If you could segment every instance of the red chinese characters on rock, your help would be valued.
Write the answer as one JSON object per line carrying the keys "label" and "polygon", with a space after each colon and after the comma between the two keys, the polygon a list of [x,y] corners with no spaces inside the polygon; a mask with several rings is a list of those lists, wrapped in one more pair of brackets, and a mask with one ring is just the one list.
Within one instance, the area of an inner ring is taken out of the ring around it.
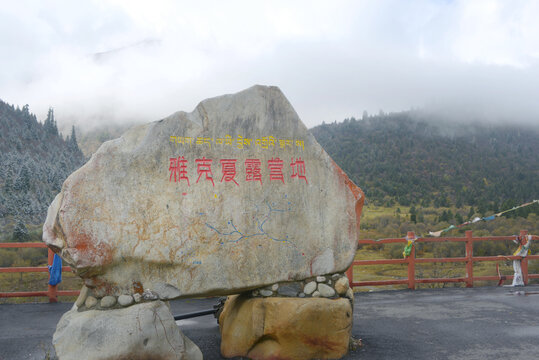
{"label": "red chinese characters on rock", "polygon": [[[177,158],[169,158],[169,172],[170,170],[169,182],[180,182],[185,179],[189,187],[190,185],[188,174],[188,161],[182,155]],[[245,171],[245,182],[259,182],[262,186],[262,168],[260,159],[246,159],[244,163]],[[238,186],[240,185],[236,180],[237,171],[236,168],[237,159],[220,159],[222,175],[220,182],[232,182]],[[211,166],[214,160],[203,157],[204,158],[195,160],[197,177],[196,184],[204,176],[203,180],[210,181],[215,188]],[[283,173],[284,161],[277,157],[266,161],[269,172],[269,180],[279,182],[285,185],[285,177]],[[291,174],[290,178],[296,178],[299,180],[303,180],[308,184],[305,161],[300,158],[292,158],[290,164],[291,170]]]}
{"label": "red chinese characters on rock", "polygon": [[204,174],[206,180],[210,180],[213,186],[214,186],[213,175],[211,169],[212,159],[207,159],[204,157],[201,159],[196,159],[195,161],[197,165],[197,171],[198,177],[196,183],[198,183],[202,175]]}
{"label": "red chinese characters on rock", "polygon": [[236,159],[221,159],[220,161],[223,176],[222,174],[221,182],[225,181],[226,182],[233,182],[238,186],[240,185],[235,181],[236,171]]}
{"label": "red chinese characters on rock", "polygon": [[177,158],[170,158],[169,172],[171,171],[169,179],[170,183],[172,180],[173,175],[174,177],[174,182],[179,182],[183,179],[187,181],[188,186],[190,186],[189,181],[187,174],[187,161],[182,155]]}
{"label": "red chinese characters on rock", "polygon": [[245,162],[245,168],[246,176],[245,181],[259,181],[261,185],[262,183],[261,166],[261,161],[258,159],[246,159]]}
{"label": "red chinese characters on rock", "polygon": [[283,160],[282,160],[277,157],[278,158],[273,158],[270,160],[268,160],[268,165],[270,181],[275,180],[279,181],[280,180],[284,185],[284,176],[282,172],[283,164]]}
{"label": "red chinese characters on rock", "polygon": [[291,178],[297,177],[299,179],[303,179],[308,184],[307,178],[306,177],[306,173],[305,162],[300,158],[295,160],[295,162],[293,158],[291,161],[292,161],[290,165],[292,168],[292,173]]}

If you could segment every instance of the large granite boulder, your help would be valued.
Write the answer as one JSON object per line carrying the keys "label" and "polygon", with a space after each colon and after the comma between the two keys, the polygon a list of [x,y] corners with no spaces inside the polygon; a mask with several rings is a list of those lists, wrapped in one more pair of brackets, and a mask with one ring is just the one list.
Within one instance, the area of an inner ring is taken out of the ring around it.
{"label": "large granite boulder", "polygon": [[57,329],[53,337],[53,344],[59,360],[82,360],[127,359],[134,360],[138,359],[181,360],[202,360],[202,354],[200,350],[191,340],[184,336],[178,327],[167,305],[161,301],[153,301],[148,303],[138,304],[124,309],[112,310],[98,310],[78,311],[77,306],[64,314],[57,325]]}
{"label": "large granite boulder", "polygon": [[79,274],[96,297],[138,293],[147,290],[161,299],[231,294],[277,282],[300,280],[308,277],[346,271],[356,252],[360,217],[364,196],[314,139],[280,90],[275,87],[255,86],[236,94],[222,96],[202,101],[192,113],[178,112],[164,119],[131,129],[120,138],[104,143],[88,162],[65,181],[61,192],[50,206],[44,228],[43,240]]}
{"label": "large granite boulder", "polygon": [[349,299],[343,298],[332,299],[318,298],[290,298],[284,297],[254,298],[244,295],[229,296],[219,319],[221,335],[221,354],[227,358],[239,356],[260,360],[281,359],[299,360],[304,359],[336,359],[347,354],[352,325],[352,307]]}

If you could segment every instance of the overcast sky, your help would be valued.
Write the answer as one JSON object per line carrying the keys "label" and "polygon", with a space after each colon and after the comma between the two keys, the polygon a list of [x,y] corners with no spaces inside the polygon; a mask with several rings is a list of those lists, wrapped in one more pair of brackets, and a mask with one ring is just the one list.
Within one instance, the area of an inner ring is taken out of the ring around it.
{"label": "overcast sky", "polygon": [[364,110],[373,113],[423,108],[467,118],[486,118],[497,121],[539,123],[539,3],[530,1],[260,1],[20,1],[3,2],[0,12],[0,99],[22,106],[27,103],[41,121],[48,107],[53,106],[59,124],[158,120],[178,110],[191,111],[199,101],[209,97],[236,92],[256,84],[279,85],[308,127],[361,114]]}

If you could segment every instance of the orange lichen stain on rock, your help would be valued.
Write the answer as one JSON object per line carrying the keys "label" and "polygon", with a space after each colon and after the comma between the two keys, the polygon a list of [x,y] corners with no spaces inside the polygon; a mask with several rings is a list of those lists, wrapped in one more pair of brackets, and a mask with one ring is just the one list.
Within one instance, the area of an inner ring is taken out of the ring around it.
{"label": "orange lichen stain on rock", "polygon": [[358,186],[353,183],[342,169],[332,160],[331,160],[334,167],[338,176],[342,179],[346,186],[350,189],[356,200],[355,208],[356,216],[356,223],[357,231],[359,234],[360,224],[360,219],[365,198],[363,191]]}
{"label": "orange lichen stain on rock", "polygon": [[141,283],[137,281],[134,281],[133,284],[134,293],[141,294],[144,292],[143,287]]}
{"label": "orange lichen stain on rock", "polygon": [[67,235],[69,240],[70,246],[76,250],[78,267],[97,267],[111,264],[113,260],[113,251],[110,245],[103,242],[96,244],[96,241],[92,237],[85,233],[73,233],[73,232]]}
{"label": "orange lichen stain on rock", "polygon": [[329,351],[337,351],[343,348],[342,344],[328,339],[323,337],[315,336],[305,336],[301,338],[303,342],[311,347],[319,349],[325,351],[331,350]]}
{"label": "orange lichen stain on rock", "polygon": [[118,293],[119,288],[111,283],[105,281],[97,276],[94,276],[89,278],[84,279],[84,282],[87,287],[92,289],[93,294],[98,297],[102,297],[108,295],[114,295]]}

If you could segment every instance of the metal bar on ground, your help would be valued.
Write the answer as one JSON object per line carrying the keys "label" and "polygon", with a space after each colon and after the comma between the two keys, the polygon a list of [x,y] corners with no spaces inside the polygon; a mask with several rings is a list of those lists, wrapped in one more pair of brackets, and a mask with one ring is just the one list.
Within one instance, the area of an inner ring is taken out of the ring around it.
{"label": "metal bar on ground", "polygon": [[174,318],[176,320],[180,320],[187,319],[195,317],[203,316],[207,315],[211,315],[215,314],[216,310],[217,309],[210,309],[206,310],[195,312],[178,315],[175,315]]}

